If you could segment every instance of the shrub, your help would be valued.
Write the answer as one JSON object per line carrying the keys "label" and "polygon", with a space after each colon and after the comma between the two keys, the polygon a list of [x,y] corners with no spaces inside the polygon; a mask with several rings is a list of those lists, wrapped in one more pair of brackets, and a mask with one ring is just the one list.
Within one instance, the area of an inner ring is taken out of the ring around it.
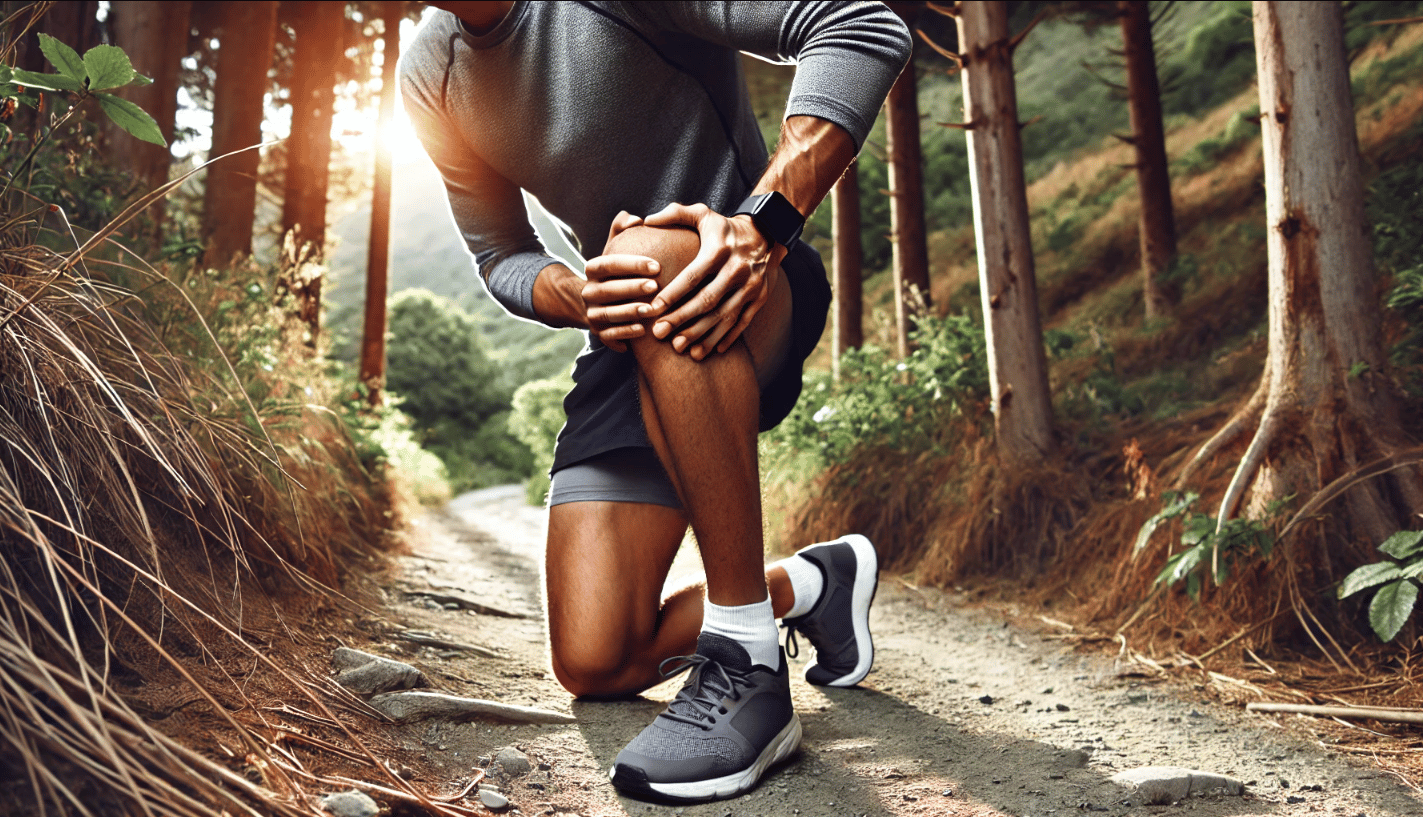
{"label": "shrub", "polygon": [[513,409],[508,422],[509,432],[532,452],[535,468],[525,484],[529,503],[540,506],[545,500],[549,486],[548,470],[552,466],[556,439],[565,419],[562,403],[563,397],[574,386],[571,377],[565,376],[532,381],[521,386],[515,391],[512,401]]}

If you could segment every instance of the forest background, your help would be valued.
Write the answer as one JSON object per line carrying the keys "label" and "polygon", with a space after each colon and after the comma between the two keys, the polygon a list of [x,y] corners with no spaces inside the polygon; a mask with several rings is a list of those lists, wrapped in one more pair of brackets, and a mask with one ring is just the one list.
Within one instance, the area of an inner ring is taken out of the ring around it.
{"label": "forest background", "polygon": [[[390,78],[385,31],[407,40],[424,8],[409,3],[73,3],[6,4],[3,289],[3,555],[4,791],[21,802],[81,800],[86,786],[109,787],[136,802],[172,795],[158,783],[94,771],[126,766],[198,785],[192,814],[215,802],[265,802],[302,786],[234,715],[226,725],[264,766],[259,780],[232,774],[213,746],[192,746],[148,722],[155,689],[190,688],[226,712],[253,689],[226,676],[233,660],[261,666],[267,690],[323,710],[326,694],[280,661],[292,604],[314,620],[340,619],[414,508],[477,487],[526,480],[530,502],[541,502],[569,366],[584,339],[507,317],[484,292],[450,220],[439,179],[406,125],[379,126]],[[884,115],[857,162],[857,207],[840,191],[813,215],[805,236],[830,261],[857,237],[863,318],[827,329],[794,415],[762,439],[763,485],[774,547],[788,549],[854,529],[872,536],[892,574],[1009,599],[1164,666],[1227,668],[1248,684],[1363,692],[1352,700],[1418,702],[1412,671],[1421,636],[1412,614],[1423,569],[1423,522],[1416,499],[1423,401],[1423,2],[1342,3],[1352,109],[1374,261],[1366,307],[1387,359],[1349,368],[1348,381],[1396,401],[1388,446],[1370,448],[1342,408],[1337,437],[1359,448],[1324,463],[1309,493],[1250,488],[1238,515],[1230,501],[1251,435],[1218,436],[1249,421],[1271,354],[1261,110],[1250,3],[1007,3],[1015,89],[1051,442],[1026,463],[999,449],[1002,398],[989,363],[975,231],[956,20],[920,3],[894,4],[921,31],[907,85],[920,158],[894,170],[908,137],[887,133]],[[1173,203],[1175,251],[1143,282],[1134,127],[1127,100],[1120,10],[1134,5],[1148,12]],[[370,239],[390,220],[387,364],[369,371],[366,270],[386,268]],[[746,58],[743,64],[766,142],[773,146],[793,69]],[[553,222],[529,205],[552,251],[578,263]],[[924,224],[918,272],[905,230],[917,218]],[[1395,477],[1382,502],[1357,495]],[[1284,443],[1317,441],[1294,427]],[[204,160],[262,143],[206,168]]]}

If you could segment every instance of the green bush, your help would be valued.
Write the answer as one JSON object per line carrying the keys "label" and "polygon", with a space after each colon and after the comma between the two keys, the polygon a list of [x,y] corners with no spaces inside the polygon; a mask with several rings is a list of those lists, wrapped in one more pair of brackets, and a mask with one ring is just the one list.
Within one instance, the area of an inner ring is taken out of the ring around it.
{"label": "green bush", "polygon": [[533,505],[543,505],[549,486],[548,471],[553,462],[556,438],[565,421],[562,399],[573,386],[572,377],[564,376],[528,382],[515,391],[512,401],[513,408],[508,424],[510,432],[533,453],[534,469],[526,484],[528,500]]}
{"label": "green bush", "polygon": [[401,397],[400,408],[411,417],[416,439],[444,462],[454,492],[524,479],[534,465],[531,452],[509,433],[508,425],[511,391],[499,367],[485,351],[479,323],[448,299],[419,289],[400,292],[390,304],[387,385],[391,393]]}
{"label": "green bush", "polygon": [[823,464],[844,461],[856,447],[885,446],[913,450],[938,449],[950,418],[973,414],[989,394],[983,327],[966,314],[943,317],[921,317],[910,336],[916,348],[905,361],[897,361],[881,348],[871,345],[845,352],[840,359],[840,380],[834,383],[824,372],[808,372],[800,401],[785,422],[763,436],[772,455],[808,454]]}
{"label": "green bush", "polygon": [[1405,333],[1391,348],[1391,361],[1405,388],[1415,397],[1423,397],[1423,160],[1414,155],[1412,159],[1379,176],[1370,187],[1367,208],[1373,228],[1375,254],[1380,272],[1393,277],[1392,285],[1384,303],[1404,321]]}

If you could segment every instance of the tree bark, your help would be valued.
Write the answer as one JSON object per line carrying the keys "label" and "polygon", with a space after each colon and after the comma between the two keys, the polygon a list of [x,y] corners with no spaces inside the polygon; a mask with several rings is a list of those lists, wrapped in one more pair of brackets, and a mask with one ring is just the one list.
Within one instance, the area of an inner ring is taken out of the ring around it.
{"label": "tree bark", "polygon": [[[893,85],[886,100],[886,132],[891,200],[892,254],[892,274],[895,291],[897,344],[900,358],[909,354],[908,332],[916,310],[922,307],[909,296],[910,287],[917,288],[924,308],[930,305],[930,290],[925,223],[919,116],[914,58],[911,52],[909,61]],[[912,23],[924,6],[923,2],[890,2],[889,7],[907,23]]]}
{"label": "tree bark", "polygon": [[[151,85],[123,87],[112,92],[137,104],[154,118],[167,142],[171,145],[176,116],[178,77],[182,58],[187,54],[190,2],[154,2],[150,0],[130,0],[110,3],[109,21],[115,44],[125,50],[137,72],[154,79]],[[172,159],[170,148],[138,140],[112,124],[108,127],[107,154],[117,165],[128,169],[143,187],[150,190],[168,182]],[[162,224],[162,209],[156,205],[152,210],[155,222]]]}
{"label": "tree bark", "polygon": [[1118,0],[1123,36],[1129,106],[1136,160],[1136,175],[1141,204],[1139,232],[1146,320],[1151,320],[1166,315],[1179,296],[1172,287],[1160,281],[1176,253],[1176,237],[1159,86],[1156,69],[1149,5],[1145,0]]}
{"label": "tree bark", "polygon": [[963,78],[970,176],[991,389],[998,450],[1006,462],[1019,465],[1037,460],[1053,448],[1051,409],[1045,355],[1039,318],[1013,72],[1006,8],[1003,3],[966,0],[959,5],[957,24],[960,47],[966,62]]}
{"label": "tree bark", "polygon": [[[1368,226],[1363,209],[1363,186],[1340,7],[1335,3],[1280,3],[1258,0],[1254,5],[1255,59],[1259,73],[1259,105],[1265,166],[1266,251],[1269,259],[1269,333],[1265,372],[1251,406],[1263,403],[1255,433],[1220,504],[1221,527],[1248,492],[1247,516],[1262,517],[1273,501],[1292,495],[1307,497],[1342,475],[1406,448],[1395,387],[1386,372]],[[1349,563],[1377,557],[1372,549],[1423,509],[1423,490],[1417,468],[1401,468],[1345,491],[1342,508],[1334,508],[1308,551],[1296,544],[1293,565],[1316,573],[1319,586],[1342,576],[1339,545],[1352,545]]]}
{"label": "tree bark", "polygon": [[[1359,155],[1339,4],[1256,1],[1253,10],[1263,138],[1268,260],[1268,358],[1260,389],[1266,392],[1258,426],[1219,510],[1222,526],[1249,488],[1248,514],[1263,515],[1272,501],[1292,494],[1307,497],[1337,477],[1406,446],[1399,420],[1399,402],[1385,367],[1368,225],[1365,218]],[[1328,520],[1334,542],[1355,543],[1362,557],[1423,507],[1417,469],[1402,469],[1350,489]],[[1339,572],[1337,548],[1324,546],[1321,536],[1313,553],[1295,558],[1326,577]]]}
{"label": "tree bark", "polygon": [[296,37],[291,94],[292,122],[288,145],[283,212],[283,230],[298,229],[299,242],[313,244],[319,254],[324,254],[326,215],[336,63],[342,54],[342,32],[345,3],[304,0],[296,3],[292,22]]}
{"label": "tree bark", "polygon": [[833,263],[835,311],[832,349],[833,375],[838,380],[841,355],[847,350],[860,347],[863,342],[863,322],[861,220],[857,165],[852,163],[832,190],[834,255]]}
{"label": "tree bark", "polygon": [[[216,71],[211,159],[260,143],[268,70],[272,66],[276,28],[277,2],[222,3],[219,12],[219,47]],[[251,253],[256,201],[257,174],[261,155],[253,149],[219,161],[208,169],[203,212],[207,244],[206,263],[220,266]]]}
{"label": "tree bark", "polygon": [[397,91],[395,69],[399,51],[399,28],[404,5],[403,0],[388,0],[382,4],[383,35],[381,99],[376,141],[376,153],[366,280],[364,321],[360,373],[360,382],[367,388],[367,399],[372,407],[381,405],[385,376],[385,338],[386,334],[392,175],[391,149],[389,131],[393,124]]}

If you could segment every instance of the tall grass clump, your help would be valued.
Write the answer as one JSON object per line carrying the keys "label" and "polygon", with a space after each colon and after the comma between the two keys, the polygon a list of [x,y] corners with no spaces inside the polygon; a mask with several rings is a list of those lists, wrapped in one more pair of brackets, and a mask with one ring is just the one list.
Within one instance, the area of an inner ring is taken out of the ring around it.
{"label": "tall grass clump", "polygon": [[[52,127],[15,135],[0,148],[5,189],[0,195],[0,813],[171,816],[310,814],[309,792],[350,786],[282,747],[281,717],[262,704],[291,703],[328,728],[326,743],[345,745],[354,765],[387,782],[386,800],[418,803],[434,813],[469,813],[435,803],[389,773],[327,704],[321,679],[295,667],[294,649],[327,614],[353,604],[338,593],[344,578],[391,543],[392,511],[379,458],[353,436],[338,412],[341,388],[326,373],[319,355],[291,326],[289,296],[279,294],[291,264],[211,270],[182,265],[154,267],[117,242],[118,231],[167,190],[145,194],[93,234],[71,223],[55,190],[89,201],[93,193],[48,150],[56,144],[92,146],[91,99],[130,133],[147,133],[140,111],[119,106],[94,90],[135,74],[117,48],[83,57],[46,39],[44,52],[61,74],[28,76],[0,64],[0,94],[49,107]],[[9,17],[12,36],[30,27],[48,4],[36,4]],[[53,184],[40,199],[27,186],[37,178]],[[0,46],[0,63],[11,62],[14,50]],[[288,626],[298,604],[304,627]]]}

